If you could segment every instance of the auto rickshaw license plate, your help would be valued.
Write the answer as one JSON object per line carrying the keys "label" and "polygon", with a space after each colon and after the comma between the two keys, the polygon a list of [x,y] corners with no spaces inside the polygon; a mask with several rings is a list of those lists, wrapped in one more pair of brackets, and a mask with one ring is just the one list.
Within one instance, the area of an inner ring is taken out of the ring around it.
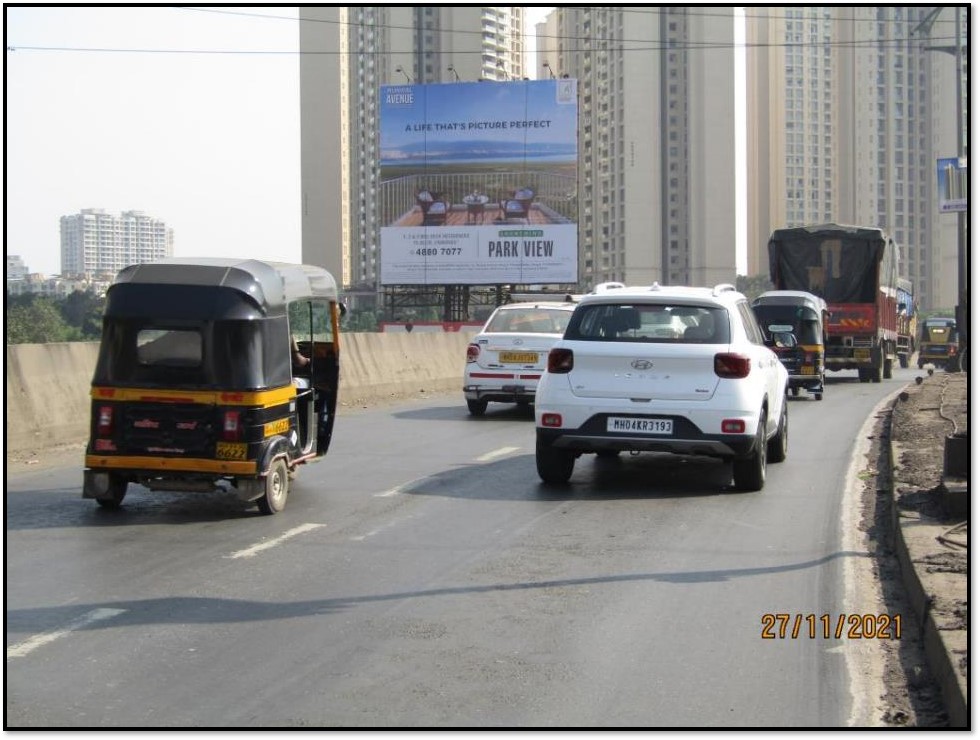
{"label": "auto rickshaw license plate", "polygon": [[499,361],[503,363],[528,364],[533,364],[538,362],[538,354],[534,352],[524,352],[502,351],[499,354]]}
{"label": "auto rickshaw license plate", "polygon": [[854,349],[854,360],[871,360],[871,350],[866,348],[860,349]]}
{"label": "auto rickshaw license plate", "polygon": [[239,443],[217,442],[216,447],[216,457],[220,459],[235,460],[246,460],[247,446],[245,443]]}

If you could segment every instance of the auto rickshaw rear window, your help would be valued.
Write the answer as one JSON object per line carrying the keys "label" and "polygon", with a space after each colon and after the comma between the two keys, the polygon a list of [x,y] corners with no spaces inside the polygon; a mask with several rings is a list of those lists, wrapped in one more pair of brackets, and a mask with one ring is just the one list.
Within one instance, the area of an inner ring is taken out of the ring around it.
{"label": "auto rickshaw rear window", "polygon": [[203,344],[200,332],[191,330],[157,329],[141,329],[137,335],[137,357],[140,365],[176,367],[197,367],[201,365],[203,354],[202,348]]}

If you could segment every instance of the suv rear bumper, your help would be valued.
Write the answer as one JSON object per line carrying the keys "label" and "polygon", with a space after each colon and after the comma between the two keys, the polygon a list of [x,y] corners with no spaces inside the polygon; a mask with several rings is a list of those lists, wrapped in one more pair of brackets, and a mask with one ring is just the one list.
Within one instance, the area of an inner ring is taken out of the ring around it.
{"label": "suv rear bumper", "polygon": [[756,439],[754,435],[707,435],[688,431],[681,435],[663,436],[611,434],[589,430],[548,429],[537,427],[537,444],[580,452],[616,451],[665,452],[682,455],[699,455],[727,459],[748,457],[754,450]]}

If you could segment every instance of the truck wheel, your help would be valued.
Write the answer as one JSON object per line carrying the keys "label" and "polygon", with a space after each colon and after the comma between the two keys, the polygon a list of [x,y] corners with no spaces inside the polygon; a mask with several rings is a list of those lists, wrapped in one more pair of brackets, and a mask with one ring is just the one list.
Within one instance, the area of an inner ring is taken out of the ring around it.
{"label": "truck wheel", "polygon": [[873,383],[881,383],[883,376],[883,360],[878,365],[872,368],[869,372]]}
{"label": "truck wheel", "polygon": [[96,498],[97,503],[104,508],[111,509],[119,509],[126,494],[128,485],[128,480],[116,474],[110,473],[108,486],[107,495],[103,497]]}
{"label": "truck wheel", "polygon": [[574,469],[575,459],[574,452],[543,445],[539,441],[536,446],[536,465],[539,476],[544,483],[551,484],[563,484],[567,483]]}
{"label": "truck wheel", "polygon": [[767,444],[766,433],[766,417],[765,412],[760,419],[754,448],[750,456],[746,458],[733,460],[733,480],[735,488],[746,491],[759,491],[764,487],[766,472]]}
{"label": "truck wheel", "polygon": [[273,461],[265,478],[264,494],[256,501],[261,513],[268,515],[276,514],[285,508],[288,493],[289,483],[288,470],[284,458],[280,457]]}
{"label": "truck wheel", "polygon": [[904,369],[909,367],[909,359],[908,355],[902,354],[899,357],[899,361],[900,367]]}
{"label": "truck wheel", "polygon": [[884,360],[883,375],[883,379],[891,379],[893,376],[893,360],[891,359]]}

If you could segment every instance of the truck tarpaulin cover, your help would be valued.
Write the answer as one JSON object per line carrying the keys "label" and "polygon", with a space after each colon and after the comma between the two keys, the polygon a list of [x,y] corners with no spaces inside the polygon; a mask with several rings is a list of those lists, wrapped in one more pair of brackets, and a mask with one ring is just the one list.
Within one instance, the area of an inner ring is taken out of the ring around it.
{"label": "truck tarpaulin cover", "polygon": [[876,301],[878,266],[883,255],[884,243],[881,230],[843,227],[801,228],[775,230],[769,243],[770,277],[777,289],[807,291],[823,298],[829,303],[872,303]]}

